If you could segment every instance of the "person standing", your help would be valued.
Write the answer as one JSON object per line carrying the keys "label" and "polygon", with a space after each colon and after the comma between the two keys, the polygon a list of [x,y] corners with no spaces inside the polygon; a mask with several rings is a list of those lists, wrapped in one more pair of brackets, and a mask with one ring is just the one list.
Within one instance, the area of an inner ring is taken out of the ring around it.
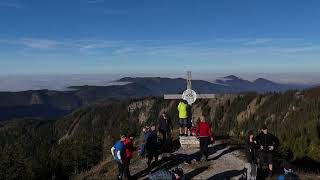
{"label": "person standing", "polygon": [[165,112],[164,111],[160,117],[158,124],[159,128],[159,132],[161,133],[163,142],[164,142],[168,139],[166,138],[171,135],[172,125],[171,119],[167,116]]}
{"label": "person standing", "polygon": [[192,118],[192,107],[191,106],[187,106],[187,123],[188,135],[191,136],[192,136],[192,129],[193,125]]}
{"label": "person standing", "polygon": [[117,141],[111,149],[112,156],[113,156],[118,166],[118,179],[126,179],[127,177],[125,171],[126,155],[126,151],[124,142],[126,138],[126,136],[125,135],[121,135],[121,139]]}
{"label": "person standing", "polygon": [[255,162],[255,158],[256,152],[257,143],[255,139],[254,134],[252,130],[251,129],[248,133],[248,134],[247,138],[245,142],[246,148],[246,154],[248,163],[253,163]]}
{"label": "person standing", "polygon": [[260,146],[260,160],[264,161],[266,160],[268,164],[269,170],[268,176],[271,177],[272,177],[273,171],[273,154],[274,150],[279,144],[279,140],[272,134],[268,132],[268,128],[265,126],[263,126],[261,130],[261,133],[256,137],[256,141],[259,148]]}
{"label": "person standing", "polygon": [[145,154],[145,145],[147,140],[147,136],[149,133],[148,134],[149,130],[149,126],[147,126],[143,128],[140,134],[140,140],[139,138],[140,144],[138,152],[139,156],[143,157]]}
{"label": "person standing", "polygon": [[214,139],[213,138],[212,131],[210,126],[205,120],[204,116],[202,116],[201,115],[199,125],[198,123],[197,133],[196,133],[200,141],[200,150],[202,158],[204,155],[206,162],[208,159],[208,155],[209,157],[208,150],[208,146],[211,139],[211,143]]}
{"label": "person standing", "polygon": [[[183,135],[187,136],[187,127],[188,123],[187,120],[188,116],[187,111],[187,105],[184,101],[180,101],[179,105],[178,103],[179,118],[179,122],[180,128],[179,127],[180,132],[180,136],[184,136]],[[182,131],[183,130],[184,127],[184,135]]]}
{"label": "person standing", "polygon": [[150,130],[147,135],[146,146],[147,155],[148,161],[148,172],[152,171],[151,170],[151,163],[153,159],[154,158],[155,158],[155,162],[159,161],[158,160],[158,149],[159,151],[158,144],[158,140],[155,124],[151,125]]}
{"label": "person standing", "polygon": [[246,175],[247,180],[251,180],[256,179],[257,173],[257,167],[255,163],[256,161],[256,150],[257,144],[255,140],[253,131],[251,129],[248,133],[248,135],[245,141],[245,146],[247,161],[247,163],[245,163]]}
{"label": "person standing", "polygon": [[128,178],[129,180],[131,176],[130,173],[130,162],[133,156],[133,153],[136,149],[133,144],[134,138],[132,135],[129,135],[125,140],[124,142],[126,151],[126,156],[125,169],[125,173]]}

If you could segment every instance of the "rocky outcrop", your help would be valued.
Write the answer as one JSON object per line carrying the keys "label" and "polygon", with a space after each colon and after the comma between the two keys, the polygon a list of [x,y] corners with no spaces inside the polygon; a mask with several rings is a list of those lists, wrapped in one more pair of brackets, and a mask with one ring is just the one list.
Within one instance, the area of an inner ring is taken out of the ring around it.
{"label": "rocky outcrop", "polygon": [[257,97],[253,99],[247,107],[247,109],[246,110],[241,112],[237,117],[236,119],[238,123],[241,123],[248,119],[257,112],[258,109],[266,102],[267,98],[268,97],[262,97],[264,98],[258,97]]}
{"label": "rocky outcrop", "polygon": [[129,104],[128,109],[129,114],[131,115],[135,113],[137,113],[138,114],[139,124],[143,124],[144,123],[149,119],[150,115],[150,111],[154,104],[156,100],[154,99],[144,99],[146,100],[136,101],[135,101]]}

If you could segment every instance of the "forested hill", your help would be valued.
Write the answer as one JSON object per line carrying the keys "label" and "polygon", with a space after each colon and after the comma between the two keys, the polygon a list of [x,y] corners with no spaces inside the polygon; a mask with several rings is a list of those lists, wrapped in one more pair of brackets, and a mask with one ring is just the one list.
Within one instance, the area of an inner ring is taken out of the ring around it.
{"label": "forested hill", "polygon": [[[94,168],[103,161],[103,167],[91,176],[99,177],[109,171],[112,164],[109,151],[112,144],[122,131],[138,134],[142,125],[156,121],[161,111],[166,111],[176,124],[177,120],[176,101],[167,101],[160,98],[143,98],[145,99],[127,101],[121,100],[103,101],[86,106],[74,111],[68,115],[58,119],[49,121],[33,119],[1,122],[0,127],[0,179],[49,179],[53,176],[59,179],[66,178]],[[264,124],[268,125],[270,131],[280,138],[281,144],[279,150],[284,158],[293,161],[298,161],[304,159],[310,159],[302,168],[310,167],[316,168],[320,155],[320,87],[302,91],[289,91],[282,93],[267,93],[263,95],[254,93],[222,95],[215,99],[198,101],[192,106],[193,120],[197,120],[199,116],[203,115],[212,123],[215,134],[227,134],[240,138],[252,128],[255,132]]]}
{"label": "forested hill", "polygon": [[[37,118],[56,119],[68,114],[78,108],[100,101],[104,101],[107,99],[123,99],[153,97],[159,97],[169,93],[181,93],[186,87],[186,80],[181,78],[171,78],[149,77],[134,78],[129,77],[118,80],[120,83],[125,85],[102,86],[71,86],[69,91],[35,90],[16,92],[0,92],[0,120],[6,120],[24,118]],[[201,80],[192,80],[192,88],[198,93],[230,93],[249,92],[249,91],[262,93],[269,92],[282,92],[291,89],[303,89],[311,86],[303,85],[280,84],[264,79],[260,78],[252,82],[235,76],[229,76],[219,79],[214,82],[210,82]]]}

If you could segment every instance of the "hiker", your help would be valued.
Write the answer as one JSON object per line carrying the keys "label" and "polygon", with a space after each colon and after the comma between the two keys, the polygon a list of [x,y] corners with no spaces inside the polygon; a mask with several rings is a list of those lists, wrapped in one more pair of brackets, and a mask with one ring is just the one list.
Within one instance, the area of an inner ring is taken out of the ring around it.
{"label": "hiker", "polygon": [[192,119],[192,108],[191,106],[187,106],[187,122],[188,136],[193,136],[192,131],[193,124]]}
{"label": "hiker", "polygon": [[170,138],[171,136],[172,124],[171,120],[164,111],[160,117],[158,124],[159,128],[159,132],[161,133],[163,142],[165,142],[168,136]]}
{"label": "hiker", "polygon": [[252,130],[251,129],[248,133],[248,134],[247,138],[245,142],[246,150],[247,161],[250,163],[255,163],[255,159],[257,143],[254,137],[254,134]]}
{"label": "hiker", "polygon": [[147,137],[149,130],[149,126],[147,126],[143,128],[141,132],[139,142],[140,140],[140,144],[138,152],[139,156],[143,157],[145,154],[145,146],[147,138]]}
{"label": "hiker", "polygon": [[183,178],[184,172],[183,174],[183,169],[181,168],[175,168],[174,170],[170,171],[163,169],[158,170],[157,172],[153,173],[146,178],[149,180],[182,180]]}
{"label": "hiker", "polygon": [[248,180],[252,180],[256,179],[257,173],[257,166],[255,163],[256,157],[255,159],[256,152],[257,142],[255,141],[254,134],[252,130],[251,129],[248,133],[247,137],[245,141],[245,146],[247,161],[247,163],[245,163],[246,175],[246,179]]}
{"label": "hiker", "polygon": [[126,151],[124,142],[126,138],[125,134],[121,135],[121,139],[117,141],[111,149],[112,156],[113,156],[118,165],[118,179],[126,179],[127,177],[125,170],[126,156]]}
{"label": "hiker", "polygon": [[158,120],[159,130],[160,134],[162,134],[161,153],[168,153],[172,152],[173,143],[172,142],[171,135],[172,127],[172,122],[170,118],[169,118],[165,112],[164,111],[160,117],[159,122]]}
{"label": "hiker", "polygon": [[147,152],[148,164],[148,172],[152,171],[151,170],[151,163],[153,159],[154,158],[155,158],[155,162],[159,161],[158,160],[158,154],[159,156],[158,149],[159,151],[158,142],[156,128],[154,124],[152,124],[148,133],[147,134],[147,138],[145,146]]}
{"label": "hiker", "polygon": [[127,137],[124,142],[126,151],[126,156],[125,169],[125,173],[130,180],[130,171],[129,166],[130,168],[130,162],[132,158],[133,154],[133,153],[136,149],[133,144],[134,137],[131,135],[127,136]]}
{"label": "hiker", "polygon": [[[267,160],[269,170],[268,177],[272,177],[273,171],[273,155],[275,148],[279,145],[279,141],[275,136],[268,132],[268,128],[265,126],[263,126],[259,135],[257,135],[256,140],[257,144],[259,148],[260,164]],[[262,160],[263,162],[260,161]]]}
{"label": "hiker", "polygon": [[204,155],[206,162],[208,159],[208,155],[209,157],[208,150],[208,146],[210,142],[213,142],[213,137],[210,125],[206,122],[204,116],[202,116],[201,115],[199,125],[198,123],[197,133],[196,133],[200,141],[200,145],[201,159],[202,159]]}
{"label": "hiker", "polygon": [[[187,112],[187,105],[184,101],[180,101],[179,105],[178,103],[179,118],[179,122],[180,128],[179,127],[180,135],[180,136],[184,136],[183,135],[187,136],[187,124],[188,126],[187,117],[188,119]],[[184,134],[182,131],[184,127]]]}
{"label": "hiker", "polygon": [[291,165],[287,163],[284,163],[282,166],[283,170],[283,174],[282,174],[278,176],[278,180],[298,180],[300,179],[298,175],[294,173],[293,169]]}

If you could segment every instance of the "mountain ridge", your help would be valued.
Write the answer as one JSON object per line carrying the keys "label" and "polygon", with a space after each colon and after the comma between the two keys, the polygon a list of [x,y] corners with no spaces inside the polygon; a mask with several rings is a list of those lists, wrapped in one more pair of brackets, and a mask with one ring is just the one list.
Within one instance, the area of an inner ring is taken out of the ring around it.
{"label": "mountain ridge", "polygon": [[[133,100],[101,101],[76,110],[62,118],[51,121],[39,120],[28,120],[0,122],[0,142],[7,145],[0,147],[0,160],[0,177],[14,176],[12,172],[17,172],[24,179],[50,179],[53,175],[58,179],[71,179],[82,173],[91,172],[88,176],[73,179],[85,179],[89,177],[93,179],[103,179],[107,177],[115,177],[116,173],[112,170],[116,167],[111,158],[109,149],[119,137],[120,132],[127,132],[138,136],[142,126],[156,121],[164,110],[172,118],[174,125],[178,128],[178,113],[176,108],[179,102],[178,100],[165,100],[156,97]],[[235,137],[240,137],[250,130],[256,131],[265,124],[270,128],[270,132],[280,138],[281,146],[279,150],[283,158],[294,163],[299,168],[306,170],[310,168],[312,172],[319,172],[320,144],[320,123],[318,119],[320,114],[319,110],[320,100],[320,87],[301,91],[289,91],[282,93],[272,93],[260,94],[254,93],[228,94],[222,95],[215,99],[203,99],[196,102],[192,108],[192,119],[195,123],[201,116],[205,116],[206,120],[212,124],[215,135],[227,135]],[[219,162],[219,158],[227,157],[217,151],[219,156],[212,163]],[[303,165],[300,159],[309,158],[313,163],[308,162]],[[146,163],[138,159],[139,172],[143,168],[139,163]],[[184,165],[180,158],[176,158],[178,164]],[[26,169],[21,169],[21,163],[25,164]],[[201,170],[201,177],[207,173]],[[174,157],[187,157],[183,154]],[[189,170],[198,169],[191,166]],[[313,178],[316,174],[311,174]]]}
{"label": "mountain ridge", "polygon": [[[38,118],[48,118],[50,119],[60,117],[73,110],[93,103],[99,101],[107,99],[132,99],[148,97],[159,97],[165,94],[173,94],[182,93],[186,88],[186,79],[180,78],[146,77],[125,77],[115,81],[118,82],[125,83],[122,85],[100,86],[92,86],[88,85],[80,86],[70,86],[68,91],[42,90],[32,90],[17,92],[0,92],[0,107],[7,112],[0,111],[0,120],[9,120],[15,118],[33,117]],[[307,88],[310,86],[283,84],[275,83],[266,79],[259,78],[252,82],[232,75],[216,80],[216,82],[212,82],[201,80],[192,80],[192,89],[199,93],[219,93],[217,94],[252,92],[264,93],[269,92],[283,92],[292,89],[302,89]],[[39,106],[45,111],[43,112],[39,111]]]}

